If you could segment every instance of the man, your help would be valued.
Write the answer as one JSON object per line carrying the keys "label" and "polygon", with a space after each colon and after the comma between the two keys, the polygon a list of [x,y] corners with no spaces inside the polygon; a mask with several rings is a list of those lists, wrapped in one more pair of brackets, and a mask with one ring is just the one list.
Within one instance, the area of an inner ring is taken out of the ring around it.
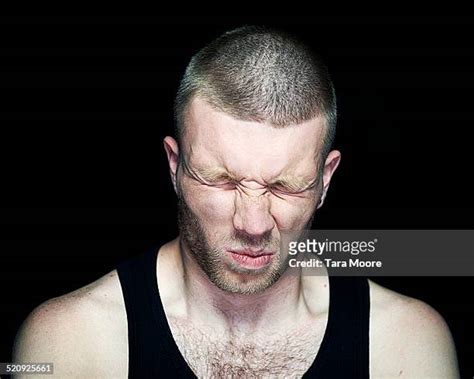
{"label": "man", "polygon": [[15,362],[54,362],[55,375],[62,377],[149,377],[161,375],[212,377],[367,377],[458,378],[456,354],[451,334],[443,318],[427,304],[394,292],[362,278],[332,278],[326,274],[314,276],[288,274],[285,257],[279,247],[283,233],[307,228],[323,202],[341,157],[340,151],[331,150],[336,120],[336,105],[333,87],[325,66],[299,42],[280,32],[254,27],[245,27],[224,34],[195,55],[188,66],[177,94],[175,108],[177,140],[167,136],[164,140],[171,178],[179,203],[179,237],[155,251],[121,264],[119,268],[93,283],[72,293],[47,301],[32,312],[18,333],[14,351]]}

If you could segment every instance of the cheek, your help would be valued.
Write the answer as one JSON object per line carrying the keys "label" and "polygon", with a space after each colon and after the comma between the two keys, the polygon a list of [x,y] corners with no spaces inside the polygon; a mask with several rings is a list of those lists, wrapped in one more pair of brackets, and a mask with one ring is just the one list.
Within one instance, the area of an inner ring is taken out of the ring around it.
{"label": "cheek", "polygon": [[206,186],[200,185],[183,185],[183,191],[187,204],[197,217],[207,226],[211,226],[214,228],[217,226],[224,226],[231,220],[234,210],[234,194],[230,191],[224,191]]}
{"label": "cheek", "polygon": [[272,204],[272,212],[281,231],[299,230],[306,226],[307,223],[311,217],[316,207],[316,200],[311,197],[306,198],[278,199],[273,199]]}

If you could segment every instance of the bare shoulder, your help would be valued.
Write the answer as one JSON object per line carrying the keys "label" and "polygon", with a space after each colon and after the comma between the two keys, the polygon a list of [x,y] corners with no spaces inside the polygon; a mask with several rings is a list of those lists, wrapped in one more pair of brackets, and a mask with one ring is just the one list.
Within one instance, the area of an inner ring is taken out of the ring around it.
{"label": "bare shoulder", "polygon": [[420,300],[400,294],[369,280],[371,301],[370,322],[370,351],[371,377],[382,378],[404,377],[409,378],[459,378],[457,359],[455,347],[449,327],[443,317],[430,305]]}
{"label": "bare shoulder", "polygon": [[55,376],[62,377],[126,377],[128,361],[127,332],[126,313],[119,280],[116,269],[96,281],[73,292],[48,300],[33,310],[24,322],[17,334],[13,352],[15,362],[53,362]]}

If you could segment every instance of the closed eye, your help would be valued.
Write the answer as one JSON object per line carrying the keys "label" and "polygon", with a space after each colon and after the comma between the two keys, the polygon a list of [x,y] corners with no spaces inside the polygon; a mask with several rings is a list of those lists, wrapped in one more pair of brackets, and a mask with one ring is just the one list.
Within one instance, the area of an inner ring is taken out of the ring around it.
{"label": "closed eye", "polygon": [[211,187],[214,187],[223,189],[228,190],[232,190],[236,188],[237,187],[237,183],[233,181],[227,181],[225,182],[218,182],[204,183],[207,185]]}
{"label": "closed eye", "polygon": [[270,190],[275,196],[282,198],[285,196],[304,197],[305,197],[307,193],[312,187],[310,187],[302,189],[294,189],[282,186],[272,186],[271,185]]}

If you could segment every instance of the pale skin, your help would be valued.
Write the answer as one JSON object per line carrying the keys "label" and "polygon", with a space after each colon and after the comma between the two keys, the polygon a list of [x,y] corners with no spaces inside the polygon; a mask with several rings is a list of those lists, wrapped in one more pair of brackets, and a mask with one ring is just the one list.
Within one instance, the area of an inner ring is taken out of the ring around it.
{"label": "pale skin", "polygon": [[[199,176],[198,180],[178,170],[178,156],[183,153],[173,138],[165,137],[164,144],[169,163],[171,179],[176,190],[180,187],[189,206],[198,217],[207,233],[208,242],[222,253],[221,277],[236,288],[244,289],[251,285],[264,283],[263,278],[233,271],[226,258],[222,238],[236,230],[255,236],[269,233],[276,241],[282,231],[303,228],[312,215],[311,210],[321,206],[341,157],[338,151],[331,151],[324,163],[322,174],[318,176],[317,159],[324,127],[323,119],[318,117],[293,127],[276,129],[267,124],[238,120],[214,109],[202,99],[195,99],[190,106],[185,141],[187,162]],[[209,346],[215,346],[213,339],[232,342],[236,344],[265,342],[269,345],[280,343],[275,335],[295,334],[299,326],[311,325],[315,335],[308,336],[309,344],[302,335],[300,349],[306,353],[309,361],[287,366],[292,372],[278,372],[283,376],[302,374],[315,357],[326,326],[329,301],[327,276],[283,276],[273,285],[256,294],[230,293],[215,286],[194,261],[183,238],[179,237],[161,247],[157,263],[157,281],[166,315],[178,346],[197,376],[209,374],[206,361],[197,357],[184,334],[192,334],[194,329],[207,334]],[[18,333],[14,350],[14,362],[54,362],[55,377],[127,377],[128,367],[127,322],[121,287],[115,270],[97,281],[72,293],[47,301],[32,312]],[[450,331],[440,314],[424,302],[402,295],[369,281],[371,301],[370,324],[370,373],[372,378],[459,378],[456,353]],[[182,329],[182,324],[193,325],[191,333]]]}

